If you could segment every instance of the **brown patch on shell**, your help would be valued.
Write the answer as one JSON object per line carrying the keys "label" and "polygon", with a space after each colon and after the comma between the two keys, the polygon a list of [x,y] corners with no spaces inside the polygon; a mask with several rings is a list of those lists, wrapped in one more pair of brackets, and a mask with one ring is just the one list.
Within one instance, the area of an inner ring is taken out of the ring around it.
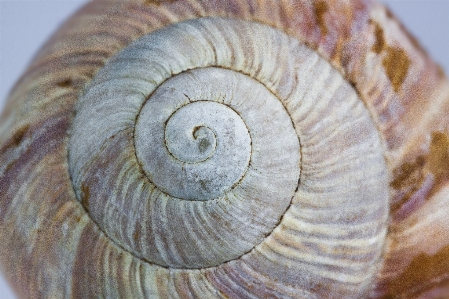
{"label": "brown patch on shell", "polygon": [[406,77],[411,63],[409,58],[404,50],[399,48],[388,46],[386,49],[386,55],[383,60],[382,63],[388,77],[392,85],[395,92],[398,92],[402,85]]}
{"label": "brown patch on shell", "polygon": [[10,148],[17,147],[21,144],[24,139],[26,135],[29,130],[30,126],[31,125],[27,124],[19,128],[14,134],[8,142],[7,141],[2,151],[6,151],[6,149]]}
{"label": "brown patch on shell", "polygon": [[172,3],[177,1],[179,0],[145,0],[144,3],[147,4],[154,4],[158,5],[166,3]]}
{"label": "brown patch on shell", "polygon": [[72,86],[73,83],[71,79],[64,79],[66,80],[59,81],[57,84],[57,86],[64,88],[68,88]]}
{"label": "brown patch on shell", "polygon": [[[339,38],[336,43],[333,54],[332,53],[331,59],[334,63],[335,66],[342,66],[342,60],[344,53],[346,44],[348,41],[348,37],[346,36],[342,36],[344,37]],[[351,85],[355,86],[354,85],[353,82],[352,80]]]}
{"label": "brown patch on shell", "polygon": [[375,27],[375,37],[376,39],[374,44],[372,47],[372,51],[378,54],[382,52],[386,46],[386,44],[384,36],[384,32],[381,26],[375,22],[373,20],[372,24],[373,23]]}
{"label": "brown patch on shell", "polygon": [[413,184],[417,184],[418,182],[422,181],[423,174],[422,173],[422,169],[426,162],[425,156],[418,156],[412,164],[407,162],[400,166],[400,168],[394,171],[394,175],[395,179],[389,185],[395,189],[400,189]]}
{"label": "brown patch on shell", "polygon": [[[428,158],[428,162],[426,166],[429,170],[434,176],[435,180],[435,187],[440,187],[443,183],[449,179],[449,139],[448,135],[442,132],[433,132],[430,147]],[[431,192],[432,194],[435,192]]]}
{"label": "brown patch on shell", "polygon": [[324,16],[328,11],[328,6],[326,2],[322,1],[318,1],[314,3],[314,12],[316,17],[316,21],[318,24],[322,34],[325,35],[328,33],[328,29],[325,21]]}
{"label": "brown patch on shell", "polygon": [[[393,213],[394,214],[412,198],[412,196],[418,192],[425,181],[426,176],[423,170],[424,166],[427,163],[425,155],[418,156],[412,163],[407,162],[403,164],[398,168],[393,171],[394,180],[390,183],[390,187],[400,191],[402,195],[400,201],[394,202],[391,208]],[[407,215],[403,215],[399,218],[401,218]]]}
{"label": "brown patch on shell", "polygon": [[[398,276],[389,283],[389,294],[385,298],[393,297],[390,298],[396,298],[393,294],[401,294],[404,292],[410,292],[409,295],[416,295],[426,290],[431,287],[435,287],[434,281],[439,279],[441,285],[448,283],[448,276],[444,277],[449,267],[449,244],[438,251],[438,252],[433,255],[422,253],[415,257],[405,270]],[[428,282],[423,284],[417,284],[417,282]]]}
{"label": "brown patch on shell", "polygon": [[[398,168],[393,171],[394,180],[390,183],[390,187],[401,191],[403,195],[400,201],[393,204],[392,208],[393,214],[402,207],[419,191],[429,187],[425,186],[428,176],[432,176],[432,184],[428,191],[422,193],[421,197],[425,197],[423,201],[429,198],[439,190],[449,179],[449,138],[447,134],[442,132],[432,132],[428,155],[419,155],[412,163],[407,162],[403,164]],[[414,212],[411,209],[407,214]]]}
{"label": "brown patch on shell", "polygon": [[396,47],[390,46],[386,42],[383,28],[375,21],[371,20],[370,23],[374,24],[374,29],[375,41],[372,47],[372,51],[377,54],[383,53],[384,51],[385,55],[383,59],[382,64],[395,92],[398,92],[402,85],[407,75],[411,62],[409,58],[404,50]]}
{"label": "brown patch on shell", "polygon": [[82,183],[81,188],[81,202],[84,208],[88,211],[89,211],[89,206],[90,190],[89,186],[84,183]]}

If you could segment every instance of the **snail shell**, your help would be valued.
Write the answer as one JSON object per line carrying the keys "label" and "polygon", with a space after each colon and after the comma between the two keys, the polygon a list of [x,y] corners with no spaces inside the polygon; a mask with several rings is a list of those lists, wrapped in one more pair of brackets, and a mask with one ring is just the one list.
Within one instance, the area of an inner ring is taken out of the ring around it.
{"label": "snail shell", "polygon": [[188,1],[95,1],[86,5],[61,28],[40,52],[11,95],[1,121],[0,149],[1,231],[0,262],[9,280],[23,298],[440,298],[449,296],[449,142],[448,131],[449,87],[446,77],[383,6],[371,1],[283,1]]}

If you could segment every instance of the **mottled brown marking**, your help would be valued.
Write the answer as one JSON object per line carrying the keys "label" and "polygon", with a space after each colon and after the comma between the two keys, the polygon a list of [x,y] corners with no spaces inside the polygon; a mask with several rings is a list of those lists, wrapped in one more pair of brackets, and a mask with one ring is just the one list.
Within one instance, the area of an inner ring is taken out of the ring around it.
{"label": "mottled brown marking", "polygon": [[68,88],[72,86],[72,82],[73,83],[71,79],[68,79],[61,81],[57,83],[57,86],[64,88]]}
{"label": "mottled brown marking", "polygon": [[372,51],[378,54],[381,53],[386,46],[386,44],[384,36],[384,32],[380,25],[375,22],[371,22],[374,24],[375,28],[375,37],[376,39],[374,44],[372,47]]}
{"label": "mottled brown marking", "polygon": [[414,162],[410,163],[405,163],[393,171],[393,180],[390,184],[391,187],[404,193],[400,201],[396,203],[392,206],[392,210],[395,211],[408,201],[422,186],[426,177],[430,174],[434,177],[434,182],[427,196],[427,198],[436,193],[449,179],[449,138],[447,134],[442,132],[433,132],[431,135],[431,142],[429,148],[429,154],[418,156]]}
{"label": "mottled brown marking", "polygon": [[17,130],[13,137],[13,144],[16,146],[20,145],[20,144],[24,138],[26,134],[29,130],[30,126],[29,124],[23,126]]}
{"label": "mottled brown marking", "polygon": [[328,33],[328,29],[325,22],[324,16],[328,11],[328,7],[326,2],[322,1],[318,1],[314,3],[314,11],[316,18],[316,20],[318,24],[322,34],[325,35]]}
{"label": "mottled brown marking", "polygon": [[445,174],[449,171],[449,138],[445,133],[441,132],[432,132],[432,140],[430,145],[429,158],[429,167],[432,172],[437,176]]}
{"label": "mottled brown marking", "polygon": [[[449,268],[449,244],[439,250],[435,255],[429,255],[422,253],[415,257],[403,272],[396,278],[389,282],[389,296],[400,294],[416,295],[425,291],[430,287],[429,282],[438,281],[438,278],[443,279]],[[440,281],[441,284],[449,282],[447,276],[446,277],[445,281]],[[434,287],[435,287],[435,284],[430,284]]]}
{"label": "mottled brown marking", "polygon": [[348,40],[346,36],[342,36],[344,37],[339,38],[335,46],[334,51],[332,55],[332,60],[336,65],[341,66],[342,66],[342,58],[347,40]]}
{"label": "mottled brown marking", "polygon": [[84,183],[82,183],[81,186],[81,202],[84,207],[87,210],[85,211],[89,211],[89,206],[90,190],[89,186]]}
{"label": "mottled brown marking", "polygon": [[402,49],[388,46],[386,49],[386,54],[383,60],[383,66],[395,92],[398,92],[402,85],[406,77],[410,64],[410,60],[407,55],[405,51]]}
{"label": "mottled brown marking", "polygon": [[390,184],[391,187],[395,189],[399,189],[413,185],[418,185],[422,181],[424,176],[422,172],[423,166],[425,165],[426,161],[424,156],[418,156],[414,162],[410,163],[405,163],[398,168],[394,170],[393,174],[394,180]]}
{"label": "mottled brown marking", "polygon": [[433,175],[436,181],[435,187],[439,187],[439,185],[449,179],[449,140],[448,135],[442,132],[433,132],[430,147],[428,158],[428,162],[426,166]]}
{"label": "mottled brown marking", "polygon": [[5,151],[9,148],[17,147],[21,144],[24,139],[26,135],[29,130],[30,126],[31,125],[27,124],[18,129],[11,138],[7,143],[6,141],[3,151]]}
{"label": "mottled brown marking", "polygon": [[145,0],[144,3],[147,4],[154,4],[158,5],[166,3],[173,3],[179,0]]}

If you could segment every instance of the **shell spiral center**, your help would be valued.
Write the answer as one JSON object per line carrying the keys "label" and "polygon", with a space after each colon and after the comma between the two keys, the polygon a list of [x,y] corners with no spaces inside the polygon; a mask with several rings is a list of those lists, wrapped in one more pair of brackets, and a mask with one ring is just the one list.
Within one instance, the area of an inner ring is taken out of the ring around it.
{"label": "shell spiral center", "polygon": [[91,217],[108,238],[152,267],[176,268],[186,275],[197,276],[199,269],[210,277],[237,270],[239,281],[263,276],[286,286],[336,285],[344,289],[348,282],[361,294],[375,277],[385,238],[388,215],[388,177],[379,134],[363,102],[343,76],[313,50],[280,30],[255,22],[218,18],[200,18],[174,24],[138,39],[109,60],[93,79],[78,103],[69,145],[69,164],[76,195]]}

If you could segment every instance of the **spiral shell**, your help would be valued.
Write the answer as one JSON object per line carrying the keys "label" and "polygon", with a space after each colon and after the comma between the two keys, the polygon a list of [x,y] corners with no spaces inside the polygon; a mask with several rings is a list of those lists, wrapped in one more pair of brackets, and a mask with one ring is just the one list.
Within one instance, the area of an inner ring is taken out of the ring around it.
{"label": "spiral shell", "polygon": [[449,140],[448,133],[449,85],[443,74],[384,7],[371,1],[202,1],[93,1],[84,7],[45,45],[13,92],[1,122],[0,148],[1,234],[0,261],[10,281],[23,298],[441,298],[449,295],[449,190]]}

